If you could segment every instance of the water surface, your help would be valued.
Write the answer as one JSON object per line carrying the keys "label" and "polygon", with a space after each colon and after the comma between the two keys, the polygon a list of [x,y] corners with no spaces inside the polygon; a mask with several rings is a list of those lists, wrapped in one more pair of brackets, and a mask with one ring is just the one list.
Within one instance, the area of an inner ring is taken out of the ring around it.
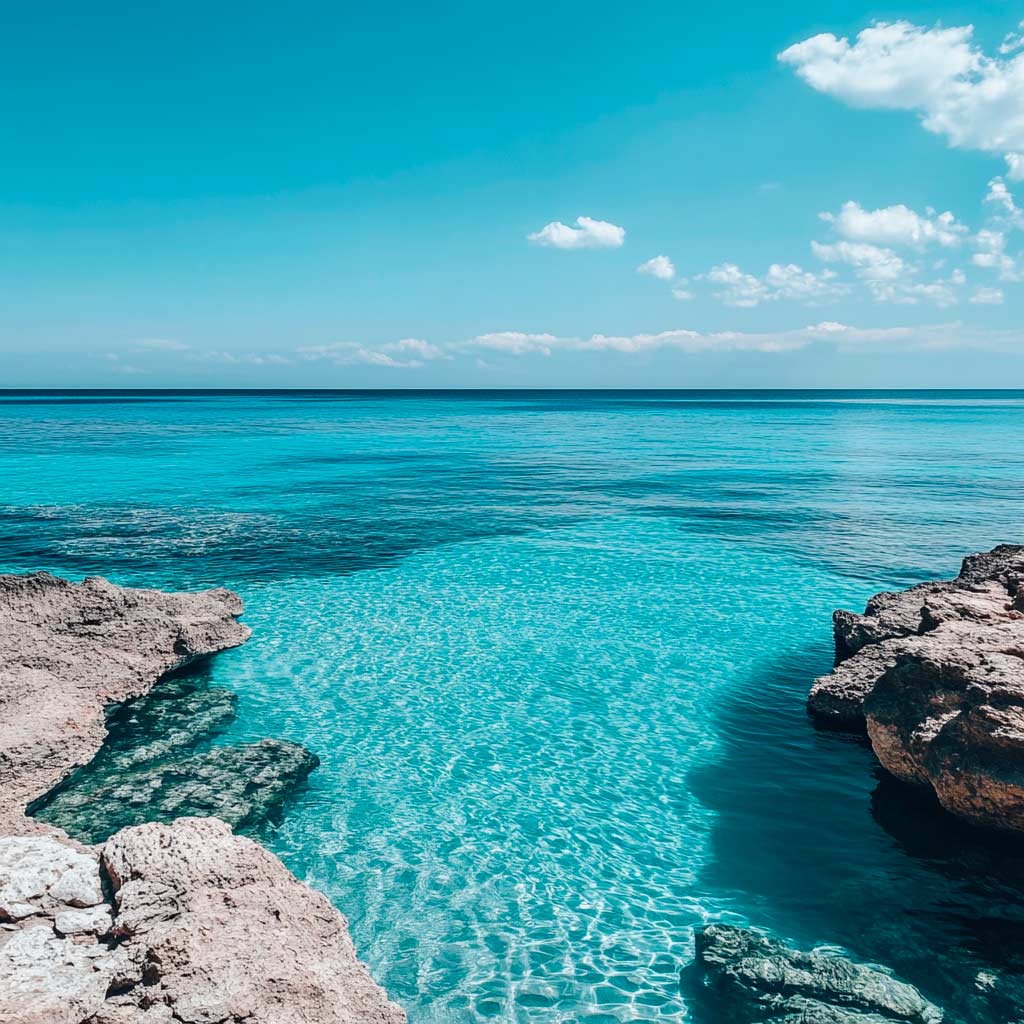
{"label": "water surface", "polygon": [[186,588],[226,584],[243,594],[254,639],[210,662],[210,684],[239,694],[238,714],[219,742],[281,737],[305,743],[323,763],[265,839],[295,872],[323,890],[348,914],[359,952],[414,1022],[681,1020],[689,1014],[677,971],[690,955],[694,926],[718,916],[766,926],[795,941],[841,943],[859,957],[887,962],[964,1020],[1003,1024],[988,1002],[976,1003],[978,972],[1019,973],[1024,945],[1021,851],[967,834],[881,778],[862,742],[811,728],[802,709],[810,679],[830,666],[830,609],[861,604],[873,591],[953,573],[963,553],[1021,538],[1024,400],[1017,392],[6,393],[0,394],[0,567],[13,571],[43,568],[74,577],[100,572],[123,584]]}

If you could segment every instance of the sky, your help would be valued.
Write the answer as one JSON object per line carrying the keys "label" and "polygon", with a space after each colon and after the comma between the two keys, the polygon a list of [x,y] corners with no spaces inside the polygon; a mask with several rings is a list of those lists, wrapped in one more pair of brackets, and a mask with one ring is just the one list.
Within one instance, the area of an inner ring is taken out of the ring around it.
{"label": "sky", "polygon": [[7,113],[0,183],[0,387],[383,387],[1024,387],[1024,1],[875,6],[849,1],[729,5],[658,0],[475,4],[106,3],[11,6],[0,42],[0,87]]}

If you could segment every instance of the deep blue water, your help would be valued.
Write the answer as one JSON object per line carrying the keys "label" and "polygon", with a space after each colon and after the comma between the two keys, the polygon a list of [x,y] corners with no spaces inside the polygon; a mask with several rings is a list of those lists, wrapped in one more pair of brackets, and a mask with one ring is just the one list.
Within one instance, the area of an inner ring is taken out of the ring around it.
{"label": "deep blue water", "polygon": [[980,973],[1024,970],[1024,858],[1017,847],[969,834],[883,779],[858,739],[814,730],[802,710],[809,682],[831,665],[830,610],[860,604],[876,590],[954,573],[963,554],[1024,536],[1024,395],[1017,392],[0,393],[0,570],[107,575],[118,583],[180,588],[226,585],[243,594],[254,639],[212,661],[212,681],[240,693],[239,716],[225,741],[275,736],[304,742],[324,763],[266,839],[297,873],[325,891],[348,914],[358,951],[415,1022],[680,1020],[689,1015],[677,972],[690,956],[693,926],[716,916],[752,922],[800,943],[829,942],[892,966],[964,1019],[1003,1024],[966,1004]]}

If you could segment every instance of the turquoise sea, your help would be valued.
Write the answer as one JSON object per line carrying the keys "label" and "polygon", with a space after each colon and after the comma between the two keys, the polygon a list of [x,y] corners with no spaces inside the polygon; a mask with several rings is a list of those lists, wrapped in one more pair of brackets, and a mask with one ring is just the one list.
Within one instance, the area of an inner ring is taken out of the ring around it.
{"label": "turquoise sea", "polygon": [[861,740],[814,729],[803,712],[806,689],[831,663],[830,610],[861,605],[872,592],[954,573],[963,554],[1024,537],[1024,393],[1005,392],[549,392],[0,393],[0,570],[107,575],[118,583],[186,589],[225,584],[243,594],[252,641],[210,662],[211,680],[240,694],[238,719],[218,743],[274,736],[303,742],[323,764],[264,838],[298,875],[324,891],[348,915],[358,951],[415,1024],[488,1020],[539,1023],[698,1019],[679,980],[696,925],[715,917],[753,923],[800,944],[831,943],[894,968],[961,1019],[982,1020],[965,1002],[990,973],[1024,973],[1024,851],[960,829],[882,776]]}

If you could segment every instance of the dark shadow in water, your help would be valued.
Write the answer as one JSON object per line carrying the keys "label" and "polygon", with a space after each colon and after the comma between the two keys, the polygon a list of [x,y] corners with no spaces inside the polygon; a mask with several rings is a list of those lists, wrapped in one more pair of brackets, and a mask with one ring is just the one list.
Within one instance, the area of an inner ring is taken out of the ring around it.
{"label": "dark shadow in water", "polygon": [[815,676],[828,669],[832,653],[823,647],[782,656],[736,690],[721,708],[716,724],[721,738],[716,761],[694,770],[689,781],[696,798],[716,813],[710,857],[698,884],[709,900],[726,900],[733,911],[805,949],[819,943],[840,944],[861,960],[887,965],[949,1011],[948,1024],[1005,1024],[1018,1018],[1013,1005],[1024,1005],[1024,843],[962,827],[926,797],[885,777],[863,737],[814,728],[805,713],[805,694]]}

